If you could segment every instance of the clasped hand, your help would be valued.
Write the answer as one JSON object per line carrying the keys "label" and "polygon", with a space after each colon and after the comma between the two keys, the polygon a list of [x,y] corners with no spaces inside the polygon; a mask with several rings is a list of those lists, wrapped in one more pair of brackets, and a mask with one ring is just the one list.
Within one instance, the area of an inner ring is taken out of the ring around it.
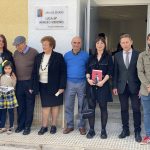
{"label": "clasped hand", "polygon": [[149,94],[150,92],[150,86],[147,86],[147,90]]}
{"label": "clasped hand", "polygon": [[105,84],[104,83],[103,81],[100,81],[96,84],[95,83],[92,79],[88,79],[88,83],[91,85],[98,85],[97,86],[101,87]]}

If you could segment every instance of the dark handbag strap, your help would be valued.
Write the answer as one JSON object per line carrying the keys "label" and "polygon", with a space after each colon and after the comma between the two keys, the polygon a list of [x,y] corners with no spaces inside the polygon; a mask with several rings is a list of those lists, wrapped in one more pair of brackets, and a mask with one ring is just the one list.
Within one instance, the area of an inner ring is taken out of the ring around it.
{"label": "dark handbag strap", "polygon": [[84,94],[84,97],[82,107],[82,111],[85,110],[89,109],[88,108],[88,104],[86,94]]}
{"label": "dark handbag strap", "polygon": [[[93,106],[93,103],[91,98],[87,96],[87,93],[88,92],[86,91],[83,102],[82,106],[82,110],[88,110],[89,109],[89,105],[92,106]],[[91,87],[92,88],[87,81],[86,85],[87,83],[86,88],[89,88],[90,91],[87,91],[89,92],[92,92],[91,89],[92,91]]]}

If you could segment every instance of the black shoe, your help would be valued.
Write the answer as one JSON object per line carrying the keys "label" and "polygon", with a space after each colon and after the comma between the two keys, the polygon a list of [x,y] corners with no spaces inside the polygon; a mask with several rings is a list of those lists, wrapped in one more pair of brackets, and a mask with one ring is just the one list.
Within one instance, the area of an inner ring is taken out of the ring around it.
{"label": "black shoe", "polygon": [[123,130],[119,136],[120,139],[125,138],[125,137],[130,135],[130,131],[128,130]]}
{"label": "black shoe", "polygon": [[42,135],[49,130],[48,129],[47,127],[41,127],[41,128],[38,133],[38,135]]}
{"label": "black shoe", "polygon": [[137,142],[141,142],[142,140],[142,136],[141,138],[140,132],[135,132],[135,141]]}
{"label": "black shoe", "polygon": [[95,135],[95,131],[92,129],[90,129],[87,134],[86,136],[88,139],[92,139]]}
{"label": "black shoe", "polygon": [[105,129],[102,129],[101,132],[101,136],[100,134],[101,139],[107,139],[107,134]]}
{"label": "black shoe", "polygon": [[57,130],[56,126],[51,126],[50,132],[51,134],[55,134]]}
{"label": "black shoe", "polygon": [[23,128],[17,127],[15,131],[15,133],[19,133],[19,132],[23,131]]}
{"label": "black shoe", "polygon": [[29,127],[26,127],[23,132],[23,135],[27,135],[30,134],[31,130]]}

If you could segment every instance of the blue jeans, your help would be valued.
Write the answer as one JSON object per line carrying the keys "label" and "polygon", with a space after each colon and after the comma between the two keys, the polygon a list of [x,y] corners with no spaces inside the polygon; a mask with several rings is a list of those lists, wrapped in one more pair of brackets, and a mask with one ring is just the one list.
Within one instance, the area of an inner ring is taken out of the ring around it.
{"label": "blue jeans", "polygon": [[142,94],[141,98],[144,112],[144,124],[146,135],[147,136],[149,136],[150,138],[150,94],[147,96],[143,96]]}
{"label": "blue jeans", "polygon": [[65,93],[65,116],[67,124],[67,127],[70,128],[74,128],[74,111],[75,101],[75,97],[77,94],[78,102],[78,115],[80,120],[78,126],[78,128],[82,128],[85,127],[85,121],[86,120],[82,119],[82,113],[81,115],[83,104],[83,103],[85,96],[85,87],[86,83],[87,82],[83,81],[79,83],[75,83],[68,81],[67,80],[67,85]]}
{"label": "blue jeans", "polygon": [[14,121],[14,108],[10,108],[12,109],[1,109],[1,121],[0,128],[4,128],[5,126],[7,116],[7,112],[8,110],[9,117],[9,121],[10,127],[9,125],[10,128],[13,127]]}

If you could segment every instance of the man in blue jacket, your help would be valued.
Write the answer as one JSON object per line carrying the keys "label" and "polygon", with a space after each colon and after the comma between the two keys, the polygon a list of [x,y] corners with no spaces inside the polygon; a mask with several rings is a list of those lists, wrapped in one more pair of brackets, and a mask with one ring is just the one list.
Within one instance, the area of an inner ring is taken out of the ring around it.
{"label": "man in blue jacket", "polygon": [[81,115],[82,110],[82,106],[83,104],[85,91],[86,79],[86,66],[88,59],[88,55],[85,51],[81,50],[82,41],[81,38],[76,36],[76,37],[73,38],[71,43],[72,45],[72,50],[71,50],[64,55],[65,63],[66,61],[67,71],[67,85],[65,93],[65,113],[66,123],[66,127],[63,132],[65,134],[67,134],[74,130],[74,114],[75,98],[77,94],[78,100],[78,108],[79,118],[80,120],[78,126],[79,130],[81,135],[86,135],[85,122],[82,118],[82,113]]}

